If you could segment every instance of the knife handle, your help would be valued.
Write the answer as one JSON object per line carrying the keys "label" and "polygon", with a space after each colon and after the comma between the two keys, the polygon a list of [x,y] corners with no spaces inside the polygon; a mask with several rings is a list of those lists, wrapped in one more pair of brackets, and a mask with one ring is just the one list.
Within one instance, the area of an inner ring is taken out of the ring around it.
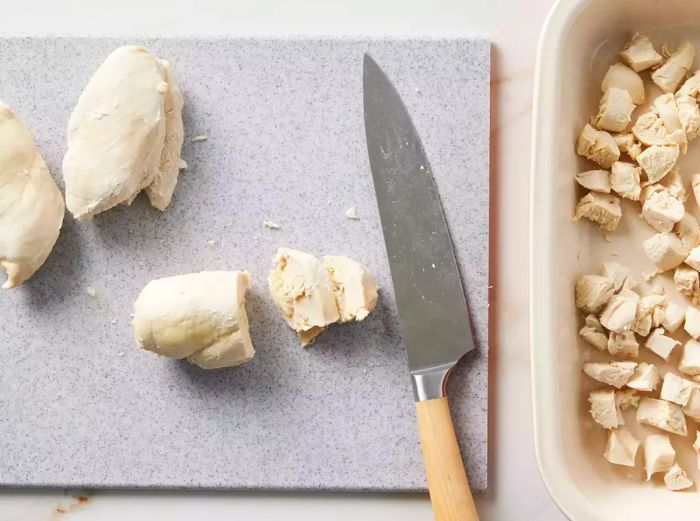
{"label": "knife handle", "polygon": [[447,397],[416,402],[416,407],[420,439],[431,501],[436,521],[478,521],[478,516],[469,486],[451,418]]}

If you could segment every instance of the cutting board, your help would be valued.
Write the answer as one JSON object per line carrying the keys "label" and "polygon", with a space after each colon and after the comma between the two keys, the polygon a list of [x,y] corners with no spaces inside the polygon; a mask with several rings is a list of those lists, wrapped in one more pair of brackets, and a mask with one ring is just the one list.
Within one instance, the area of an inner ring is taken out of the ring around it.
{"label": "cutting board", "polygon": [[[217,39],[24,39],[0,39],[0,96],[29,127],[60,186],[66,122],[86,82],[111,49],[126,43],[141,43],[173,64],[185,96],[183,156],[189,166],[181,175],[171,207],[159,214],[141,195],[131,206],[112,209],[89,222],[77,222],[67,214],[61,235],[45,266],[24,286],[0,294],[0,341],[4,358],[0,368],[0,485],[23,486],[412,491],[426,490],[411,387],[366,150],[362,101],[362,58],[366,50],[384,67],[407,104],[431,161],[465,283],[477,347],[454,371],[449,388],[456,429],[473,488],[486,487],[489,143],[489,43],[485,40]],[[185,362],[161,358],[136,348],[130,323],[131,304],[150,279],[191,272],[248,269],[254,280],[247,304],[256,357],[244,366],[207,372]],[[374,273],[382,290],[379,305],[364,322],[332,327],[311,348],[303,349],[274,308],[265,283],[274,253],[282,245],[321,255],[346,255],[361,261]],[[279,231],[262,227],[265,218],[279,223]],[[360,220],[349,220],[344,212],[354,206]],[[207,141],[191,141],[195,135],[207,135]]]}

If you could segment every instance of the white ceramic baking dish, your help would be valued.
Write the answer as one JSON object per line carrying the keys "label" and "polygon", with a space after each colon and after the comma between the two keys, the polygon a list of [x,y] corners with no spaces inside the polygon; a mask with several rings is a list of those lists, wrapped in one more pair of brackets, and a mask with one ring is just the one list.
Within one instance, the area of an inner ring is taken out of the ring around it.
{"label": "white ceramic baking dish", "polygon": [[[589,419],[586,391],[592,387],[581,372],[581,365],[590,352],[576,335],[582,323],[573,303],[573,285],[578,276],[595,271],[603,260],[616,260],[631,267],[639,276],[654,269],[641,250],[641,241],[655,233],[638,218],[639,204],[623,204],[623,220],[617,231],[611,234],[609,243],[592,224],[572,221],[573,207],[582,193],[573,180],[574,173],[595,167],[575,154],[574,143],[578,132],[597,108],[602,76],[633,30],[647,33],[659,48],[663,42],[673,49],[682,39],[688,39],[700,50],[700,0],[559,0],[549,15],[540,40],[535,84],[531,202],[531,341],[535,438],[539,469],[553,498],[565,514],[574,520],[638,520],[683,517],[690,519],[700,518],[700,493],[697,489],[684,493],[666,492],[661,481],[644,482],[641,453],[635,470],[610,465],[602,458],[607,435]],[[700,477],[690,445],[698,426],[689,420],[689,440],[672,437],[673,446],[681,446],[679,461],[697,481]],[[686,177],[693,171],[700,171],[700,143],[694,141],[679,166]],[[680,304],[683,300],[675,292],[668,276],[653,281],[665,286]],[[699,216],[698,208],[691,194],[686,208]],[[652,430],[631,425],[640,438]]]}

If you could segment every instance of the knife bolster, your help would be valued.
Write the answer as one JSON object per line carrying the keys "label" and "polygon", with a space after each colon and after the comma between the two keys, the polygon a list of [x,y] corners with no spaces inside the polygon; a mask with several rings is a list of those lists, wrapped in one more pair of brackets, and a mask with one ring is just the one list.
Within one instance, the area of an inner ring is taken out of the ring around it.
{"label": "knife bolster", "polygon": [[448,377],[453,367],[453,364],[447,364],[424,370],[411,372],[411,377],[415,400],[417,402],[445,397],[446,395],[446,385]]}

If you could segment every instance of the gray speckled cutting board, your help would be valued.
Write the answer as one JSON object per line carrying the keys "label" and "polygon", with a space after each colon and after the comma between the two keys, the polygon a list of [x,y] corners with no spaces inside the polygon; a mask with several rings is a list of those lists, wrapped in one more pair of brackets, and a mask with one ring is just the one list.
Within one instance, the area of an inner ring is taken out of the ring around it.
{"label": "gray speckled cutting board", "polygon": [[[181,175],[172,206],[163,214],[151,209],[142,195],[132,206],[115,208],[89,222],[77,222],[67,215],[59,241],[44,267],[24,287],[0,293],[0,441],[0,485],[410,491],[426,489],[412,394],[366,151],[362,101],[362,56],[368,49],[396,84],[421,135],[439,187],[468,294],[477,348],[454,371],[449,388],[456,428],[473,488],[485,489],[487,478],[487,328],[489,157],[489,43],[485,40],[212,40],[0,39],[0,97],[27,123],[60,186],[67,119],[90,75],[113,48],[124,43],[141,43],[173,63],[185,97],[185,142],[183,156],[190,167]],[[255,281],[247,304],[257,356],[250,363],[236,368],[206,372],[183,361],[165,360],[136,348],[130,324],[131,305],[141,288],[151,279],[199,270],[247,269]],[[374,272],[382,289],[378,307],[363,323],[330,328],[306,351],[276,313],[265,284],[275,250],[283,245],[315,253],[348,255],[362,261]],[[262,227],[264,218],[280,223],[279,231]],[[361,220],[348,220],[344,214],[353,205]],[[199,134],[209,136],[207,141],[191,142]],[[94,299],[85,292],[88,285],[97,291]]]}

